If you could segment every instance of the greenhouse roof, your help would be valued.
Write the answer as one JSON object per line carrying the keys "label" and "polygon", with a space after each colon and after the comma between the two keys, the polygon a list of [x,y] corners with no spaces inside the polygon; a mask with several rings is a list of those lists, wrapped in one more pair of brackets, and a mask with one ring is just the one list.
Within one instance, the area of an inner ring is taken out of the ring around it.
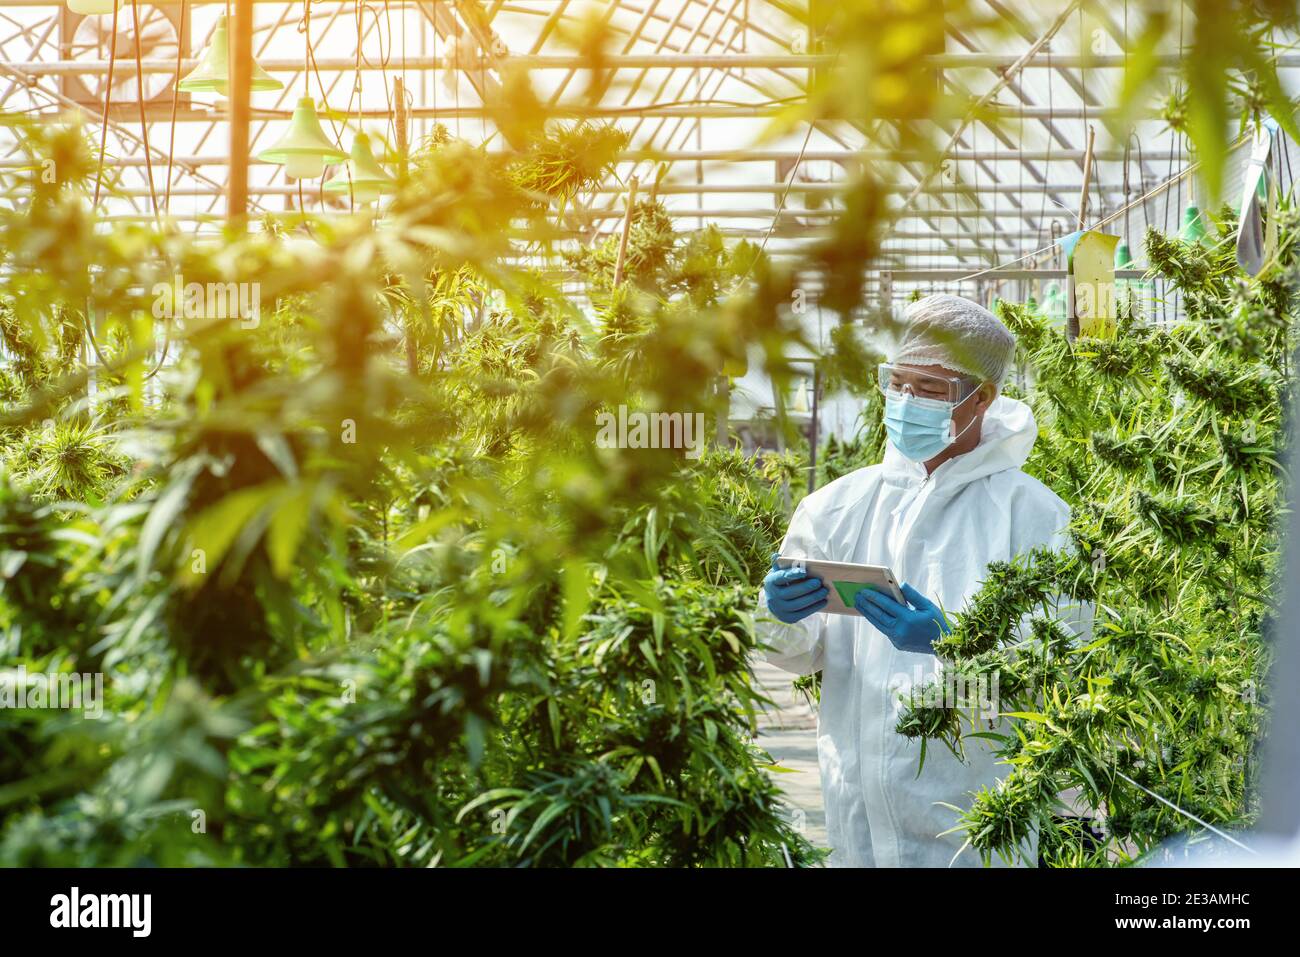
{"label": "greenhouse roof", "polygon": [[[397,89],[403,89],[413,144],[441,125],[453,136],[499,148],[495,116],[511,69],[525,69],[550,116],[614,123],[631,137],[622,159],[598,188],[579,197],[566,217],[572,241],[583,242],[618,231],[631,182],[660,199],[683,230],[714,223],[727,236],[749,238],[777,257],[792,256],[818,239],[843,205],[840,193],[860,164],[875,164],[895,214],[870,279],[922,286],[988,277],[987,269],[1051,267],[1057,238],[1076,229],[1088,164],[1088,224],[1110,223],[1135,249],[1146,224],[1173,230],[1194,193],[1190,145],[1153,108],[1133,121],[1127,141],[1116,142],[1108,127],[1148,5],[1040,3],[973,0],[969,29],[948,20],[943,51],[929,54],[942,90],[985,108],[951,123],[925,119],[946,160],[899,148],[889,131],[840,117],[823,105],[812,124],[804,111],[818,72],[843,66],[809,37],[802,6],[780,0],[626,0],[593,6],[570,0],[437,0],[346,3],[255,0],[254,55],[283,88],[253,93],[248,208],[256,215],[286,211],[347,212],[348,200],[287,179],[283,169],[255,157],[278,138],[301,95],[329,105],[324,133],[343,148],[359,129],[390,145],[396,143]],[[226,216],[227,107],[220,93],[174,93],[175,79],[197,67],[226,5],[210,0],[127,2],[113,15],[81,16],[55,0],[0,0],[0,109],[49,117],[75,109],[97,140],[109,90],[103,153],[117,188],[103,202],[109,221],[151,220],[159,209],[188,231],[217,231]],[[614,37],[599,56],[609,74],[597,75],[580,51],[594,12]],[[1156,52],[1156,67],[1173,71],[1192,21],[1179,5],[1169,13],[1180,25]],[[30,165],[17,137],[0,134],[0,172]],[[1300,57],[1288,47],[1277,55],[1284,81],[1294,80]],[[1224,195],[1232,199],[1236,181],[1230,164]]]}

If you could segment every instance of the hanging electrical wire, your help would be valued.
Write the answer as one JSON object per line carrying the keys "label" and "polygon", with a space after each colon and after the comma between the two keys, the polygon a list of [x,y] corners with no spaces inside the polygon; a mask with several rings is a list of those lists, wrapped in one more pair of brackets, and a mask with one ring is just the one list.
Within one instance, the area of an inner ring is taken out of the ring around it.
{"label": "hanging electrical wire", "polygon": [[115,3],[112,12],[109,58],[105,91],[105,97],[101,125],[101,138],[94,195],[92,208],[98,209],[102,186],[106,146],[116,56],[119,5]]}
{"label": "hanging electrical wire", "polygon": [[141,26],[138,0],[131,0],[135,35],[134,54],[136,69],[137,102],[145,159],[147,178],[152,210],[156,221],[159,215],[159,204],[155,189],[152,161],[152,154],[149,143],[145,101],[146,95],[143,76],[142,49],[144,42]]}
{"label": "hanging electrical wire", "polygon": [[181,0],[179,16],[176,68],[172,86],[165,188],[163,206],[164,214],[169,213],[172,183],[179,96],[179,84],[181,80],[184,46],[181,41],[185,34],[188,0]]}
{"label": "hanging electrical wire", "polygon": [[[1044,178],[1050,181],[1052,166],[1052,150],[1054,143],[1054,137],[1051,132],[1056,127],[1053,81],[1055,70],[1052,60],[1053,54],[1052,46],[1049,42],[1045,48],[1047,63],[1047,87],[1048,133],[1046,140],[1044,171]],[[1047,189],[1043,189],[1040,194],[1039,230],[1047,228],[1050,236],[1051,230],[1046,224]]]}

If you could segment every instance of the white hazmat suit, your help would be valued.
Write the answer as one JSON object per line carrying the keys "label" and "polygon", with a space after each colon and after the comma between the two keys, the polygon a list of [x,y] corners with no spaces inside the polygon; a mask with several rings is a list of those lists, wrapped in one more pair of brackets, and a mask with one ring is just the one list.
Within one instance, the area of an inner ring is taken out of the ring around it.
{"label": "white hazmat suit", "polygon": [[[969,848],[952,861],[965,839],[962,830],[938,837],[957,823],[957,813],[935,802],[969,807],[971,793],[1005,775],[985,739],[967,739],[965,765],[939,742],[929,744],[924,769],[917,775],[920,744],[895,732],[901,691],[932,678],[939,666],[935,655],[900,651],[864,617],[815,613],[794,624],[783,624],[766,613],[766,601],[761,599],[759,634],[770,647],[768,661],[795,674],[823,673],[817,739],[828,834],[833,866],[979,866],[981,857]],[[943,609],[958,612],[979,588],[989,564],[1044,546],[1068,550],[1069,507],[1043,484],[1021,471],[1037,436],[1036,422],[1026,404],[1002,395],[989,405],[978,446],[941,464],[928,478],[924,466],[904,457],[890,444],[881,464],[859,469],[806,496],[797,506],[780,552],[783,556],[887,566]],[[1036,861],[1036,847],[1030,847],[1028,860]]]}

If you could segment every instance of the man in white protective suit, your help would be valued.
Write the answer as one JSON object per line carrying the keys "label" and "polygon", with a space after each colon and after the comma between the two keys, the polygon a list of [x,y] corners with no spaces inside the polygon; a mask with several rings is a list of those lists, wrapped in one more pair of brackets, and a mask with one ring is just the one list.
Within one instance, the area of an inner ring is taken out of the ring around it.
{"label": "man in white protective suit", "polygon": [[[963,847],[964,831],[951,832],[958,818],[950,806],[969,807],[972,793],[1006,775],[986,739],[966,739],[964,763],[943,746],[929,746],[924,767],[917,775],[920,744],[894,731],[903,693],[941,673],[930,644],[951,627],[943,612],[958,612],[978,590],[989,565],[1043,547],[1070,550],[1069,508],[1056,494],[1021,470],[1037,437],[1037,426],[1028,405],[998,393],[1014,358],[1013,335],[993,314],[973,302],[951,295],[932,295],[912,303],[898,353],[878,370],[888,442],[883,461],[842,477],[802,499],[795,511],[779,554],[784,557],[888,566],[901,586],[906,605],[866,588],[855,596],[856,616],[824,614],[828,585],[799,568],[773,569],[764,582],[758,626],[772,664],[795,674],[822,673],[817,739],[832,866],[979,866],[979,854]],[[1036,836],[1024,850],[1027,864],[1037,861]],[[1086,615],[1075,612],[1073,631],[1086,630]]]}

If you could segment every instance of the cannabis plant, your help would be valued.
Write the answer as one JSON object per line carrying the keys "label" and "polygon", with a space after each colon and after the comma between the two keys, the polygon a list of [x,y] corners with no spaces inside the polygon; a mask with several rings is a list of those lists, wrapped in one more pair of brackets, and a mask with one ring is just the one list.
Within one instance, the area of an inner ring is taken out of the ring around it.
{"label": "cannabis plant", "polygon": [[[1182,295],[1186,317],[1167,329],[1133,314],[1122,316],[1116,339],[1070,341],[1027,308],[1003,302],[998,312],[1017,337],[1030,384],[1023,393],[1039,423],[1040,439],[1026,467],[1073,506],[1073,554],[1040,553],[991,567],[984,585],[935,649],[953,674],[971,681],[996,677],[1007,730],[995,733],[980,716],[959,708],[937,707],[916,690],[898,722],[898,732],[955,749],[994,745],[1007,767],[1004,780],[954,811],[954,826],[965,830],[969,846],[986,858],[1022,858],[1035,832],[1044,861],[1055,865],[1119,864],[1170,855],[1186,840],[1226,842],[1219,835],[1252,823],[1257,747],[1267,708],[1264,681],[1273,638],[1286,405],[1294,390],[1293,351],[1297,285],[1296,210],[1285,209],[1277,257],[1261,276],[1249,280],[1234,268],[1230,220],[1220,222],[1218,244],[1202,248],[1148,232],[1146,248],[1153,271]],[[1062,599],[1096,606],[1092,635],[1080,642],[1055,618]]]}

